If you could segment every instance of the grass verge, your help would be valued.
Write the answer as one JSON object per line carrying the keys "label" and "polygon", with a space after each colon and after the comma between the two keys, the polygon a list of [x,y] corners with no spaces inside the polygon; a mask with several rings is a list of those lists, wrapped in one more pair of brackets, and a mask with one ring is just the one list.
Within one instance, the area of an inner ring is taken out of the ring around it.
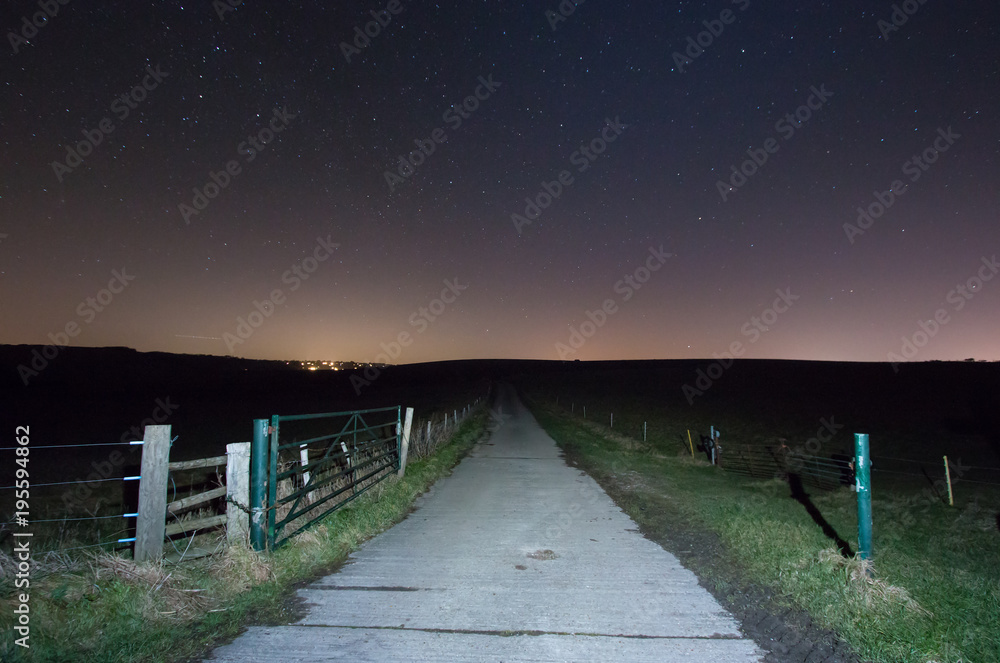
{"label": "grass verge", "polygon": [[135,563],[128,559],[107,555],[73,559],[55,553],[34,561],[30,589],[30,651],[14,644],[13,611],[15,591],[12,558],[4,560],[0,581],[2,599],[0,657],[4,661],[42,661],[50,663],[85,660],[98,663],[183,661],[204,654],[214,645],[233,638],[249,623],[286,623],[300,609],[294,598],[296,586],[336,569],[357,546],[405,518],[417,497],[453,468],[486,431],[487,415],[482,406],[460,424],[449,442],[438,447],[432,455],[409,462],[404,479],[389,478],[268,557],[243,547],[232,547],[223,555],[174,566]]}
{"label": "grass verge", "polygon": [[1000,538],[996,523],[997,503],[975,500],[958,508],[922,503],[917,509],[910,494],[875,494],[873,503],[875,521],[874,562],[871,577],[865,564],[838,551],[836,541],[855,542],[857,527],[855,494],[848,489],[826,492],[807,491],[807,495],[793,500],[788,484],[782,480],[756,481],[730,475],[701,461],[676,455],[675,447],[664,448],[610,435],[610,430],[534,404],[534,416],[573,461],[598,481],[651,539],[662,541],[671,538],[671,531],[679,527],[707,530],[716,535],[722,547],[713,559],[695,561],[698,573],[717,574],[717,585],[727,586],[735,577],[767,588],[777,604],[807,611],[814,622],[837,633],[864,659],[884,663],[970,662],[995,663],[1000,660]]}

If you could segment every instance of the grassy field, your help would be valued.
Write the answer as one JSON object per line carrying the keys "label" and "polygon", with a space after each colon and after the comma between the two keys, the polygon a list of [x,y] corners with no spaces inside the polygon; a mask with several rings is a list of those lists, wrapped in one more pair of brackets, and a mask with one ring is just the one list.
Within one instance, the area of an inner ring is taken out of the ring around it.
{"label": "grassy field", "polygon": [[695,446],[711,425],[720,431],[724,465],[726,452],[755,446],[784,445],[793,453],[830,458],[837,454],[853,455],[853,433],[869,433],[874,493],[898,491],[920,506],[947,498],[939,482],[944,479],[943,454],[949,457],[956,503],[963,503],[1000,491],[1000,469],[1000,453],[1000,364],[959,362],[914,364],[894,373],[887,364],[844,364],[821,362],[755,361],[737,362],[700,395],[687,400],[681,388],[694,385],[706,362],[690,361],[553,363],[533,367],[530,380],[515,381],[532,397],[561,407],[586,420],[608,426],[614,416],[614,431],[642,440],[644,423],[649,443],[671,455],[688,449],[688,430]]}
{"label": "grassy field", "polygon": [[386,480],[267,558],[243,547],[232,548],[223,555],[177,566],[137,565],[130,560],[105,554],[88,557],[71,557],[54,553],[35,560],[31,582],[31,652],[13,644],[13,559],[5,554],[0,561],[3,566],[0,659],[7,661],[167,662],[185,660],[203,653],[212,645],[235,637],[247,623],[276,623],[289,621],[298,609],[293,599],[296,585],[333,571],[361,543],[405,518],[416,498],[450,471],[485,432],[489,416],[481,406],[459,426],[451,440],[432,454],[409,463],[404,478]]}
{"label": "grassy field", "polygon": [[[872,565],[839,554],[835,540],[857,543],[856,495],[847,488],[826,492],[812,491],[804,498],[792,499],[788,483],[781,480],[754,481],[727,473],[685,453],[673,434],[643,443],[618,437],[603,424],[583,420],[579,411],[572,415],[551,403],[543,406],[536,401],[532,406],[539,421],[573,461],[599,481],[651,539],[667,542],[678,528],[711,531],[722,546],[712,558],[692,560],[699,575],[714,575],[717,586],[737,585],[746,581],[768,588],[777,603],[807,610],[815,622],[840,634],[863,659],[885,663],[965,662],[994,663],[1000,660],[1000,537],[996,521],[1000,502],[996,491],[969,489],[955,508],[904,490],[874,492],[875,551]],[[621,422],[642,415],[622,409]]]}
{"label": "grassy field", "polygon": [[[1000,580],[997,569],[1000,475],[983,468],[958,471],[953,509],[941,504],[942,454],[964,466],[1000,467],[1000,365],[959,362],[904,365],[897,374],[888,365],[741,360],[699,382],[705,361],[594,362],[476,361],[393,367],[358,394],[345,372],[305,372],[267,362],[84,349],[66,354],[29,389],[0,381],[4,427],[31,424],[33,445],[115,441],[150,414],[160,398],[177,405],[168,420],[178,438],[172,460],[222,454],[225,443],[248,438],[250,420],[272,414],[357,409],[393,403],[416,406],[418,417],[460,408],[484,393],[491,380],[510,381],[547,410],[538,416],[570,455],[595,476],[652,538],[676,547],[678,532],[710,533],[719,543],[684,561],[724,590],[738,594],[744,578],[766,588],[778,601],[808,610],[819,623],[837,630],[864,657],[878,661],[999,661]],[[264,563],[247,550],[233,550],[226,559],[171,568],[135,567],[117,557],[71,558],[59,553],[35,556],[32,589],[33,660],[161,661],[195,655],[214,640],[232,637],[247,620],[280,621],[296,608],[286,600],[295,584],[335,565],[359,542],[403,517],[413,497],[451,467],[476,434],[466,430],[463,440],[411,465],[405,482],[382,485],[380,502],[366,496]],[[690,458],[687,430],[695,443],[711,426],[722,431],[723,456],[736,445],[781,445],[822,457],[851,452],[853,432],[871,434],[875,528],[874,576],[836,550],[856,540],[854,494],[847,490],[817,491],[792,499],[785,481],[749,481]],[[106,450],[38,450],[32,461],[34,482],[79,479]],[[0,555],[0,657],[24,654],[11,648],[12,559]],[[32,519],[67,517],[63,486],[55,486],[50,501],[32,489]],[[115,513],[116,496],[95,493],[77,507],[91,516]],[[86,532],[62,522],[48,543],[62,545]],[[825,422],[836,422],[835,432],[812,444]],[[0,547],[9,554],[11,541],[0,528]],[[893,456],[908,459],[897,468],[889,460]]]}

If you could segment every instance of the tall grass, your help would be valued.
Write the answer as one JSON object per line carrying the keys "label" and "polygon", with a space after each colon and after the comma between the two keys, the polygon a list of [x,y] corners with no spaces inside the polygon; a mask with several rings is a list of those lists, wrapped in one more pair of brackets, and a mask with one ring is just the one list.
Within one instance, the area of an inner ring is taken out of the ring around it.
{"label": "tall grass", "polygon": [[1000,500],[994,492],[966,492],[967,499],[953,509],[941,503],[916,502],[907,492],[874,494],[873,503],[875,525],[874,556],[871,564],[840,554],[830,533],[850,543],[857,541],[856,496],[847,488],[824,492],[809,490],[806,498],[827,527],[819,524],[803,502],[792,498],[788,484],[780,480],[758,481],[730,474],[678,452],[673,443],[656,445],[622,444],[602,428],[550,409],[534,408],[541,425],[579,464],[596,478],[651,538],[682,525],[715,532],[725,548],[724,558],[716,562],[737,570],[748,580],[771,589],[781,602],[807,610],[817,623],[838,633],[865,659],[882,663],[995,663],[1000,660],[1000,536],[997,525]]}

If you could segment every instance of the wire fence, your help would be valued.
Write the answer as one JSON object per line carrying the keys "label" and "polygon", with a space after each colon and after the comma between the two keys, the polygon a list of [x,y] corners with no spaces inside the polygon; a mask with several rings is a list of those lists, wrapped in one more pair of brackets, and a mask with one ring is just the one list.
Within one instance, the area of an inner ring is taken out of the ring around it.
{"label": "wire fence", "polygon": [[[854,458],[842,452],[826,456],[806,454],[785,444],[744,444],[731,442],[716,444],[716,465],[729,472],[758,479],[797,477],[804,484],[823,489],[854,485]],[[944,457],[928,460],[872,455],[871,470],[874,481],[891,477],[908,478],[931,488],[939,493],[942,499],[946,498],[948,481],[952,484],[1000,485],[1000,467],[965,465],[958,459],[948,459],[948,468],[946,472]],[[702,440],[697,449],[707,453],[706,440],[711,438],[698,434]]]}
{"label": "wire fence", "polygon": [[443,418],[437,421],[432,417],[414,423],[411,429],[409,444],[409,456],[413,459],[425,458],[433,454],[439,446],[449,440],[457,428],[467,417],[472,410],[471,406],[458,410],[453,410],[450,417],[448,412],[443,414]]}
{"label": "wire fence", "polygon": [[[713,437],[713,433],[704,434],[692,430],[693,439],[684,441],[685,447],[709,460],[727,472],[756,479],[788,479],[793,476],[803,484],[826,490],[855,485],[853,453],[835,452],[827,456],[805,453],[806,443],[798,444],[776,437],[774,442],[741,442]],[[947,485],[969,484],[981,486],[1000,486],[1000,467],[984,465],[965,465],[960,458],[948,458],[946,473],[944,457],[921,459],[873,455],[871,459],[873,481],[910,480],[947,501]],[[623,412],[620,417],[605,409],[591,408],[579,401],[555,398],[555,404],[566,413],[608,428],[612,433],[621,435],[620,420],[628,421],[625,430],[637,429],[639,433],[628,438],[643,439],[646,433],[646,422],[641,415]]]}
{"label": "wire fence", "polygon": [[1000,486],[1000,467],[964,464],[960,457],[947,459],[947,472],[945,468],[945,460],[944,456],[933,459],[914,459],[872,455],[872,476],[882,476],[926,484],[935,490],[947,490],[948,480],[952,485],[963,484],[971,484],[985,486]]}
{"label": "wire fence", "polygon": [[[29,513],[14,510],[16,491],[26,485],[12,475],[0,480],[0,545],[10,542],[13,531],[37,525],[34,535],[48,542],[46,546],[63,552],[102,548],[108,550],[130,548],[135,539],[136,503],[139,483],[142,477],[136,459],[128,459],[126,450],[142,449],[143,440],[129,442],[87,443],[30,446],[34,467],[45,466],[59,473],[68,473],[75,467],[85,467],[87,475],[76,480],[49,480],[27,483],[31,497]],[[431,455],[447,441],[472,410],[470,406],[418,420],[411,430],[409,454],[413,461]],[[205,477],[191,479],[191,485],[180,485],[171,472],[168,501],[172,503],[192,492],[204,489]],[[0,467],[12,467],[14,454],[20,447],[0,447]],[[172,513],[167,516],[174,523],[199,515],[189,513],[182,517]],[[68,450],[78,450],[84,452],[69,459],[58,457]],[[110,509],[112,513],[98,513]],[[176,435],[170,445],[178,440]]]}
{"label": "wire fence", "polygon": [[[0,541],[4,541],[15,528],[23,528],[33,525],[43,525],[42,531],[32,533],[51,537],[61,552],[97,548],[119,548],[134,541],[134,537],[128,536],[134,528],[134,520],[139,514],[125,510],[123,497],[128,491],[126,484],[137,486],[141,478],[139,474],[118,474],[126,465],[126,456],[119,450],[123,447],[134,449],[143,445],[142,440],[129,442],[89,443],[57,445],[30,445],[33,466],[66,467],[66,461],[57,455],[67,449],[92,449],[111,450],[107,456],[90,459],[88,476],[76,480],[32,482],[29,477],[35,473],[25,473],[25,478],[0,486],[0,502],[18,507],[18,499],[8,499],[26,491],[30,494],[29,510],[0,510]],[[5,468],[13,465],[6,459],[22,447],[0,447],[0,462]],[[117,512],[107,515],[97,515],[102,506],[115,508]],[[80,541],[81,537],[100,542],[84,545],[63,545]],[[44,455],[41,464],[35,456],[36,451]],[[116,527],[107,521],[119,521],[123,525]],[[88,528],[86,523],[97,523],[98,527]],[[107,531],[104,524],[111,524],[111,531]],[[63,488],[57,494],[56,488]]]}
{"label": "wire fence", "polygon": [[[138,512],[128,509],[126,495],[137,492],[141,474],[122,472],[127,469],[138,468],[137,462],[121,450],[124,446],[131,452],[142,448],[142,439],[126,442],[100,442],[73,444],[30,445],[32,464],[65,471],[72,466],[83,466],[91,471],[83,478],[66,481],[30,481],[28,477],[0,486],[0,499],[4,505],[13,504],[16,508],[18,501],[6,499],[27,489],[31,497],[29,510],[0,510],[0,541],[4,541],[13,529],[37,525],[44,526],[34,533],[62,552],[95,548],[121,549],[136,540],[133,535]],[[65,451],[78,449],[109,451],[105,454],[74,455],[72,460],[66,460]],[[5,456],[14,454],[20,447],[0,447],[0,462],[5,468],[10,466]],[[108,531],[103,525],[116,520],[123,524]],[[84,545],[64,545],[87,539],[99,541]],[[102,508],[112,508],[113,514],[97,515]],[[34,455],[39,452],[43,455],[41,461]],[[87,527],[87,523],[97,523],[97,527]]]}
{"label": "wire fence", "polygon": [[716,445],[716,465],[729,472],[758,479],[786,478],[793,476],[798,477],[803,484],[823,489],[831,489],[854,484],[854,468],[852,459],[844,457],[827,457],[805,454],[795,451],[783,444],[770,445],[729,443]]}

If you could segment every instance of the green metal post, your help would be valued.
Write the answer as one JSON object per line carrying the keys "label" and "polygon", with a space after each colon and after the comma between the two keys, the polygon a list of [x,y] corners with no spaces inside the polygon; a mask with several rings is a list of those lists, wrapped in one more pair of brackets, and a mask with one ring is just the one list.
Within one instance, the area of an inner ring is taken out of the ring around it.
{"label": "green metal post", "polygon": [[259,551],[264,549],[266,544],[264,515],[265,511],[265,492],[267,483],[268,467],[268,419],[254,419],[253,424],[253,440],[251,450],[250,507],[250,535],[253,548]]}
{"label": "green metal post", "polygon": [[869,438],[868,434],[855,434],[855,468],[858,514],[858,558],[863,559],[870,559],[872,554],[872,517],[870,471]]}
{"label": "green metal post", "polygon": [[268,550],[274,551],[276,542],[276,533],[275,528],[276,512],[273,507],[277,504],[277,476],[278,462],[279,428],[280,419],[278,415],[273,415],[271,420],[269,450],[268,473],[268,506],[273,508],[266,509],[267,535],[267,544]]}

